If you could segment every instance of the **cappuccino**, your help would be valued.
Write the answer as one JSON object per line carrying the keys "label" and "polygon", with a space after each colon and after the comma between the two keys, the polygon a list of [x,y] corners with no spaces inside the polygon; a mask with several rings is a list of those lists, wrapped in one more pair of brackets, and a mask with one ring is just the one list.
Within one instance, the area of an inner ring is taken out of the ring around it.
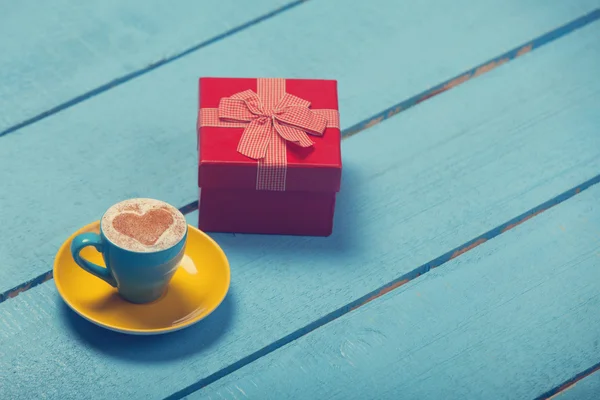
{"label": "cappuccino", "polygon": [[123,201],[111,206],[104,215],[101,221],[102,231],[108,240],[119,247],[133,252],[155,252],[167,249],[179,243],[186,233],[187,223],[184,216],[178,209],[163,201],[143,198],[136,198]]}

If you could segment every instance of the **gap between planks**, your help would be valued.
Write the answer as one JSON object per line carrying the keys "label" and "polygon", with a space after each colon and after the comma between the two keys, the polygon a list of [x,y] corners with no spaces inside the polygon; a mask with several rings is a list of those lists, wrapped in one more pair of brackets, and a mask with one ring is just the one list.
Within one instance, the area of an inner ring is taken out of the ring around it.
{"label": "gap between planks", "polygon": [[596,372],[600,371],[600,363],[598,363],[583,371],[566,381],[536,398],[533,400],[549,400],[556,399],[560,395],[567,390],[571,388],[580,381],[595,373]]}
{"label": "gap between planks", "polygon": [[[600,19],[600,9],[595,10],[495,57],[460,74],[396,104],[342,131],[342,139],[346,139],[429,99],[447,91],[519,57],[554,41],[587,25]],[[147,67],[124,76],[90,91],[26,121],[0,132],[0,137],[47,117],[106,91],[113,87],[127,82],[148,72],[185,56],[211,44],[277,15],[309,0],[298,0],[219,35],[207,40],[172,57],[157,62]],[[0,294],[0,303],[15,297],[19,294],[52,279],[52,269],[16,286]],[[189,214],[197,209],[198,202],[196,201],[179,208],[183,214]],[[461,247],[460,254],[470,250],[480,244],[472,241]],[[526,217],[528,219],[538,214],[533,214]],[[560,198],[563,194],[554,199]],[[579,186],[584,186],[587,182]]]}
{"label": "gap between planks", "polygon": [[[179,53],[152,63],[145,67],[114,79],[111,81],[99,86],[30,118],[11,126],[0,132],[0,137],[16,131],[24,127],[32,124],[78,104],[111,89],[177,60],[206,47],[229,37],[269,19],[273,18],[302,4],[310,0],[295,0],[285,5],[235,27],[231,29],[190,47]],[[3,300],[0,295],[0,302]]]}
{"label": "gap between planks", "polygon": [[[299,329],[281,338],[251,354],[187,387],[164,398],[163,400],[176,400],[181,399],[205,387],[288,344],[313,331],[400,287],[414,279],[454,259],[488,241],[514,228],[578,194],[600,182],[600,174],[580,184],[506,222],[465,243],[422,265],[384,285]],[[549,393],[556,394],[599,369],[600,365],[583,372],[563,384]],[[539,400],[548,399],[548,397],[540,397]]]}
{"label": "gap between planks", "polygon": [[[419,103],[459,85],[472,78],[476,77],[542,46],[600,19],[600,8],[593,11],[494,58],[403,101],[384,110],[379,113],[344,130],[345,136],[350,136],[379,123],[388,118]],[[117,78],[37,115],[10,127],[0,132],[1,137],[53,115],[145,74],[184,57],[201,49],[269,19],[277,16],[310,0],[297,0],[281,7],[191,47],[171,57],[165,58],[151,64],[146,67]],[[0,294],[0,303],[3,298]]]}

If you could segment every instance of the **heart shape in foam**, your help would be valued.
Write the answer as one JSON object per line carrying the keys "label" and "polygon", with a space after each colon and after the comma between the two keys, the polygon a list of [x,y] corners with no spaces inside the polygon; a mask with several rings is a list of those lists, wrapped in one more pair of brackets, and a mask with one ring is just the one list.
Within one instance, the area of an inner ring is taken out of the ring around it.
{"label": "heart shape in foam", "polygon": [[170,212],[163,209],[152,209],[143,214],[138,214],[130,212],[124,212],[116,216],[113,220],[112,224],[115,230],[122,234],[127,236],[147,246],[151,246],[155,244],[164,232],[174,223],[174,219]]}

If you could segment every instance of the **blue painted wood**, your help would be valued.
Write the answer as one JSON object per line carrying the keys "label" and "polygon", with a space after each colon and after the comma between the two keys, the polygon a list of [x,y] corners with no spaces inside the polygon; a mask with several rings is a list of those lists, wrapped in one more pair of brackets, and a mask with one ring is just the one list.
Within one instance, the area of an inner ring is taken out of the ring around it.
{"label": "blue painted wood", "polygon": [[569,382],[555,394],[551,396],[544,396],[540,398],[540,400],[544,399],[561,400],[597,400],[600,394],[600,366],[591,367],[593,368],[594,372],[574,382]]}
{"label": "blue painted wood", "polygon": [[[196,198],[196,139],[194,133],[197,98],[197,79],[199,75],[321,77],[339,79],[342,126],[348,128],[369,119],[368,126],[382,119],[370,120],[372,115],[517,46],[527,51],[528,41],[579,16],[594,10],[599,0],[581,0],[558,3],[549,8],[545,0],[485,0],[474,5],[468,0],[441,4],[435,0],[407,4],[393,0],[376,3],[362,2],[348,9],[343,0],[310,2],[147,74],[37,123],[0,138],[0,181],[3,185],[0,197],[0,251],[0,293],[12,292],[15,287],[26,288],[49,277],[50,262],[62,240],[79,227],[97,218],[110,204],[129,196],[158,197],[177,206],[187,204]],[[398,58],[391,63],[389,50],[392,46]],[[329,18],[342,10],[343,18]],[[438,34],[426,34],[434,25]],[[474,76],[497,64],[489,64]],[[419,41],[406,40],[407,37],[420,37]],[[460,80],[453,80],[448,87],[455,86]],[[308,30],[306,21],[314,21]],[[106,172],[89,174],[89,170]]]}
{"label": "blue painted wood", "polygon": [[408,284],[247,366],[187,398],[191,400],[208,399],[397,399],[532,399],[598,361],[598,339],[600,335],[600,320],[597,316],[600,305],[600,240],[600,184],[549,211]]}
{"label": "blue painted wood", "polygon": [[68,0],[41,2],[27,0],[18,2],[6,2],[0,14],[0,117],[0,136],[68,107],[190,52],[218,41],[276,15],[303,2],[290,0],[253,0],[251,5],[232,0],[206,1],[181,1],[174,5],[158,1],[133,1],[105,0],[75,4]]}
{"label": "blue painted wood", "polygon": [[[415,271],[445,253],[457,249],[456,256],[469,249],[463,245],[483,233],[597,175],[600,168],[600,136],[596,133],[600,120],[596,105],[600,100],[600,83],[595,75],[600,66],[600,23],[596,23],[416,107],[343,142],[344,171],[333,236],[326,238],[285,237],[252,235],[213,235],[226,251],[232,265],[232,288],[229,296],[214,314],[196,327],[163,337],[132,338],[107,332],[77,318],[63,305],[51,283],[40,285],[0,305],[0,371],[10,371],[5,398],[19,393],[33,396],[94,397],[162,398],[175,392],[183,395],[298,338],[327,321],[348,312],[358,298],[364,303],[388,290],[388,283],[414,277]],[[436,324],[438,315],[419,319],[416,333],[422,333]],[[558,297],[548,296],[554,306]],[[488,292],[494,288],[486,281]],[[455,300],[444,299],[446,305]]]}

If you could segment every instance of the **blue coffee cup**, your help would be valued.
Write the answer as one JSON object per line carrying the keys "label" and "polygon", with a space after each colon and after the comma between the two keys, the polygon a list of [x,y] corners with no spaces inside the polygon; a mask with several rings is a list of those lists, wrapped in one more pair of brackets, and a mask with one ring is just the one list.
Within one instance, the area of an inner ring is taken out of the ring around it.
{"label": "blue coffee cup", "polygon": [[[120,296],[129,302],[142,304],[154,301],[161,297],[166,290],[184,255],[187,238],[187,225],[185,233],[180,241],[169,248],[153,252],[138,252],[124,249],[107,239],[100,223],[100,234],[90,233],[84,233],[76,236],[72,241],[70,249],[73,259],[81,268],[106,282],[117,289]],[[83,259],[80,255],[81,250],[88,246],[94,246],[102,255],[106,268]]]}

